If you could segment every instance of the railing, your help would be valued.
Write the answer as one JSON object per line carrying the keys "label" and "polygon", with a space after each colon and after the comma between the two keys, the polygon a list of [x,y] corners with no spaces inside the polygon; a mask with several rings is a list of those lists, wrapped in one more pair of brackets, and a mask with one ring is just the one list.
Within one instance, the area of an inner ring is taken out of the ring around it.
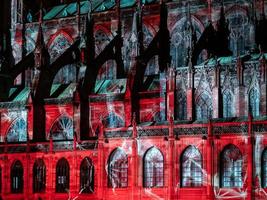
{"label": "railing", "polygon": [[[125,127],[117,128],[106,128],[103,130],[102,139],[131,139],[134,137],[140,138],[145,137],[167,137],[171,135],[171,132],[175,137],[184,136],[201,136],[199,137],[207,136],[208,134],[216,136],[239,135],[248,135],[250,131],[254,134],[261,133],[259,134],[267,133],[267,120],[260,121],[254,121],[232,122],[213,122],[198,124],[170,124],[147,126]],[[31,143],[33,142],[15,143],[0,143],[0,154],[7,153],[19,153],[28,152],[32,153],[39,152],[45,152],[43,153],[52,152],[68,151],[79,150],[79,151],[86,150],[97,150],[98,146],[98,139],[96,136],[93,140],[86,140],[75,142],[73,140],[67,141],[50,141]]]}

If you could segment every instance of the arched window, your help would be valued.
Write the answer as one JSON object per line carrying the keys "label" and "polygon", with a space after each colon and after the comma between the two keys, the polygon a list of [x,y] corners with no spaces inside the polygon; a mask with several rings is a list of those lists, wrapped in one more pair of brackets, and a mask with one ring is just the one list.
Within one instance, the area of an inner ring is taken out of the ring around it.
{"label": "arched window", "polygon": [[184,151],[181,157],[181,183],[182,187],[197,187],[202,186],[202,181],[203,177],[202,172],[202,158],[201,154],[197,148],[193,146],[188,146]]}
{"label": "arched window", "polygon": [[243,160],[242,155],[239,149],[235,146],[231,144],[225,147],[221,154],[220,163],[221,170],[220,179],[221,187],[242,187],[243,183],[242,178],[242,172]]}
{"label": "arched window", "polygon": [[104,117],[103,125],[108,128],[124,127],[122,126],[124,126],[124,121],[119,117],[115,114],[114,113],[110,113],[105,119]]}
{"label": "arched window", "polygon": [[262,158],[261,169],[262,176],[261,181],[262,179],[261,184],[262,182],[262,188],[267,188],[267,148],[265,149],[264,150],[262,154]]}
{"label": "arched window", "polygon": [[124,151],[119,148],[118,148],[112,152],[109,158],[108,165],[108,186],[112,188],[124,188],[128,186],[128,158]]}
{"label": "arched window", "polygon": [[15,120],[10,127],[7,133],[7,142],[26,142],[27,140],[27,124],[25,120],[21,118]]}
{"label": "arched window", "polygon": [[248,17],[247,17],[245,12],[240,10],[234,10],[234,11],[230,13],[227,17],[227,18],[229,22],[230,36],[230,48],[233,53],[234,57],[235,56],[241,55],[245,53],[245,47],[249,45],[250,40],[249,39],[249,34],[246,34],[249,32],[249,28]]}
{"label": "arched window", "polygon": [[41,159],[39,159],[35,161],[33,168],[33,191],[34,193],[38,193],[45,192],[46,186],[46,167],[44,161]]}
{"label": "arched window", "polygon": [[164,185],[164,161],[162,153],[157,149],[158,148],[153,147],[148,150],[147,151],[144,156],[144,165],[143,163],[144,169],[144,178],[143,183],[144,187],[150,188],[155,187],[163,187]]}
{"label": "arched window", "polygon": [[82,191],[82,193],[93,193],[94,191],[94,167],[90,158],[86,157],[86,159],[85,157],[81,163],[80,168],[80,191]]}
{"label": "arched window", "polygon": [[63,158],[59,160],[56,166],[56,192],[59,193],[64,193],[68,191],[69,189],[69,177],[70,179],[69,170],[69,164],[67,160]]}
{"label": "arched window", "polygon": [[17,160],[17,161],[14,162],[11,168],[11,193],[23,193],[23,167],[21,162]]}
{"label": "arched window", "polygon": [[223,117],[225,118],[229,117],[233,117],[233,99],[232,94],[229,90],[225,90],[223,93]]}
{"label": "arched window", "polygon": [[183,91],[181,91],[177,93],[177,97],[176,112],[176,119],[183,120],[185,120],[187,117],[187,104],[186,93]]}
{"label": "arched window", "polygon": [[255,117],[259,116],[259,111],[260,101],[260,97],[259,92],[256,88],[252,88],[249,93],[249,109],[253,117]]}
{"label": "arched window", "polygon": [[[189,20],[185,17],[178,21],[173,30],[171,36],[171,45],[170,52],[172,60],[173,66],[176,68],[183,67],[187,65],[188,59],[188,50],[190,46],[191,42],[191,35],[190,28],[191,24]],[[202,31],[199,24],[196,19],[193,17],[191,18],[192,22],[193,28],[196,33],[196,39],[200,37]],[[202,59],[203,55],[201,55],[200,57],[199,55],[198,63],[202,62],[203,58]]]}
{"label": "arched window", "polygon": [[196,119],[199,120],[204,120],[212,118],[212,113],[213,109],[212,105],[212,101],[209,94],[205,92],[204,91],[201,95],[200,94],[196,100]]}
{"label": "arched window", "polygon": [[73,122],[71,118],[66,116],[61,116],[61,117],[57,119],[55,123],[53,125],[50,131],[51,137],[52,135],[53,140],[72,140],[73,138]]}

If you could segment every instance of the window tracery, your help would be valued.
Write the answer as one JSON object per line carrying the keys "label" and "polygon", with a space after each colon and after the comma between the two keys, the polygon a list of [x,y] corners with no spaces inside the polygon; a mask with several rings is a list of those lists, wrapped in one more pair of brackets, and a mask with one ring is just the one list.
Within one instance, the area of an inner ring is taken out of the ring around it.
{"label": "window tracery", "polygon": [[128,186],[128,158],[124,151],[119,148],[116,149],[116,150],[112,152],[109,158],[108,167],[108,186],[112,188],[124,188]]}
{"label": "window tracery", "polygon": [[21,118],[15,120],[12,124],[7,133],[7,142],[26,142],[27,140],[27,125],[25,120]]}
{"label": "window tracery", "polygon": [[63,54],[65,50],[66,50],[71,46],[71,42],[69,40],[64,34],[60,33],[60,34],[56,36],[49,47],[50,59],[51,63],[55,61],[59,56]]}
{"label": "window tracery", "polygon": [[55,123],[53,125],[50,131],[50,133],[52,137],[53,140],[72,140],[73,138],[73,122],[71,118],[66,116],[61,116],[61,117],[57,119]]}
{"label": "window tracery", "polygon": [[196,119],[199,120],[204,120],[211,119],[212,117],[213,108],[212,105],[212,100],[209,94],[209,93],[204,91],[204,92],[199,95],[196,100]]}
{"label": "window tracery", "polygon": [[226,89],[225,91],[224,89],[223,96],[223,117],[227,118],[228,117],[233,117],[233,96],[231,92],[231,91],[228,90],[230,89]]}
{"label": "window tracery", "polygon": [[[171,39],[171,47],[170,52],[172,60],[173,65],[175,68],[182,67],[186,66],[187,64],[188,51],[190,42],[190,37],[191,37],[188,33],[188,28],[189,24],[187,18],[185,17],[180,20],[179,20],[177,24],[172,32]],[[202,32],[199,26],[193,17],[191,18],[193,27],[196,32],[197,39],[198,38],[199,38]],[[200,63],[203,59],[202,60],[203,55],[202,54],[199,58],[198,63]]]}
{"label": "window tracery", "polygon": [[157,149],[158,148],[153,147],[148,150],[147,151],[144,156],[144,173],[143,177],[144,183],[144,187],[148,188],[159,187],[163,187],[164,185],[164,161],[162,153]]}
{"label": "window tracery", "polygon": [[105,119],[104,117],[103,124],[104,126],[108,128],[112,128],[123,127],[124,125],[124,121],[114,113],[110,113]]}
{"label": "window tracery", "polygon": [[227,17],[229,22],[230,34],[230,48],[234,55],[235,56],[241,55],[245,53],[245,48],[246,48],[248,44],[247,43],[249,40],[249,29],[248,18],[245,13],[239,10],[235,10],[234,12],[230,13]]}
{"label": "window tracery", "polygon": [[182,155],[181,160],[181,183],[182,187],[198,187],[202,186],[203,175],[202,174],[202,157],[199,151],[196,147],[192,146],[190,146],[186,148]]}
{"label": "window tracery", "polygon": [[252,88],[251,89],[249,93],[249,109],[253,117],[255,117],[259,116],[260,112],[259,114],[260,98],[259,91],[254,87]]}
{"label": "window tracery", "polygon": [[235,146],[231,144],[225,147],[221,154],[221,187],[230,187],[228,188],[235,187],[242,187],[243,184],[242,175],[243,160],[242,155],[239,149]]}

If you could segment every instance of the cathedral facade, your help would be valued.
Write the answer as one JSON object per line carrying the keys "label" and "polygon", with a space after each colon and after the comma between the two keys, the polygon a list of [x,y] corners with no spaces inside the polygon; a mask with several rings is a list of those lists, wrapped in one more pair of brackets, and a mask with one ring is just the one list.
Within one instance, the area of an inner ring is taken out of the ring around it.
{"label": "cathedral facade", "polygon": [[1,6],[0,49],[0,199],[7,200],[18,199],[37,200],[70,199],[115,199],[160,199],[164,200],[215,199],[255,199],[262,200],[267,199],[267,118],[267,21],[265,17],[265,0],[193,0],[189,1],[177,0],[102,0],[4,0]]}

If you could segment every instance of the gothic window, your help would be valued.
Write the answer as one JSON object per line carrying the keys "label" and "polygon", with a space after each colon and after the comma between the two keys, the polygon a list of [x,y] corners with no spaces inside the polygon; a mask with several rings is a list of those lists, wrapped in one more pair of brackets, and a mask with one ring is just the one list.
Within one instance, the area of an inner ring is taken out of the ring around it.
{"label": "gothic window", "polygon": [[64,193],[68,191],[69,189],[69,182],[70,184],[69,178],[70,180],[69,164],[67,160],[63,158],[57,162],[56,169],[56,192],[59,193]]}
{"label": "gothic window", "polygon": [[124,151],[119,148],[118,148],[112,152],[109,158],[108,165],[108,186],[112,188],[124,188],[128,186],[128,158]]}
{"label": "gothic window", "polygon": [[220,179],[221,187],[229,187],[227,188],[234,187],[242,187],[243,183],[242,178],[242,170],[243,162],[242,155],[239,149],[235,146],[231,144],[225,147],[221,154],[220,163],[221,170]]}
{"label": "gothic window", "polygon": [[86,159],[85,157],[81,163],[80,168],[80,189],[82,192],[83,193],[93,193],[94,191],[94,167],[90,158],[86,157]]}
{"label": "gothic window", "polygon": [[233,117],[233,98],[232,94],[229,90],[225,90],[223,93],[223,117],[227,118],[228,117]]}
{"label": "gothic window", "polygon": [[241,54],[245,53],[245,45],[248,45],[245,37],[246,33],[249,37],[249,30],[248,19],[246,15],[241,11],[235,10],[236,11],[232,13],[227,17],[229,21],[230,37],[230,47],[231,51],[233,51],[234,56],[239,56],[237,55]]}
{"label": "gothic window", "polygon": [[255,117],[259,116],[259,111],[260,101],[260,97],[259,92],[256,88],[252,88],[249,93],[249,109],[253,117]]}
{"label": "gothic window", "polygon": [[46,184],[46,167],[44,161],[41,159],[39,159],[35,161],[33,168],[33,191],[34,193],[38,193],[45,192]]}
{"label": "gothic window", "polygon": [[182,155],[181,160],[181,181],[182,187],[198,187],[202,186],[203,177],[202,174],[202,158],[201,154],[197,148],[193,146],[190,146],[186,148]]}
{"label": "gothic window", "polygon": [[209,94],[207,92],[203,92],[201,95],[200,94],[196,100],[196,119],[199,120],[204,120],[212,118],[212,113],[213,109],[212,105],[212,101]]}
{"label": "gothic window", "polygon": [[21,118],[15,120],[12,124],[7,133],[7,142],[26,142],[27,140],[27,125],[25,120]]}
{"label": "gothic window", "polygon": [[144,187],[148,188],[159,187],[163,187],[164,185],[164,161],[162,153],[157,149],[157,148],[153,147],[148,150],[147,151],[144,156],[144,162],[143,166],[144,168],[143,173],[144,171],[143,181]]}
{"label": "gothic window", "polygon": [[49,47],[50,58],[51,62],[54,62],[60,55],[64,53],[64,51],[70,47],[71,46],[71,42],[69,40],[64,34],[60,33],[61,34],[57,35]]}
{"label": "gothic window", "polygon": [[23,193],[23,167],[21,162],[17,160],[17,161],[14,162],[11,168],[11,176],[10,174],[11,180],[11,193]]}
{"label": "gothic window", "polygon": [[186,93],[183,91],[179,91],[177,94],[177,103],[175,107],[176,109],[176,119],[183,120],[187,119],[187,104]]}
{"label": "gothic window", "polygon": [[123,127],[124,125],[124,121],[119,117],[115,114],[113,113],[111,113],[104,119],[103,124],[105,127],[110,128]]}
{"label": "gothic window", "polygon": [[56,121],[53,125],[50,131],[50,133],[52,137],[53,140],[72,140],[73,138],[73,122],[71,118],[66,116],[61,116],[60,118],[56,120]]}
{"label": "gothic window", "polygon": [[262,161],[261,165],[262,169],[261,167],[262,177],[262,188],[267,188],[267,148],[265,149],[264,150],[262,154]]}
{"label": "gothic window", "polygon": [[[189,25],[188,21],[185,17],[180,20],[179,21],[172,32],[171,39],[171,47],[170,52],[172,60],[172,63],[175,68],[182,67],[183,67],[187,64],[188,50],[191,38],[189,31]],[[193,27],[196,32],[196,35],[198,39],[201,35],[201,31],[198,24],[194,18],[192,16],[192,21]],[[198,62],[202,62],[202,58],[202,54],[199,58]]]}

